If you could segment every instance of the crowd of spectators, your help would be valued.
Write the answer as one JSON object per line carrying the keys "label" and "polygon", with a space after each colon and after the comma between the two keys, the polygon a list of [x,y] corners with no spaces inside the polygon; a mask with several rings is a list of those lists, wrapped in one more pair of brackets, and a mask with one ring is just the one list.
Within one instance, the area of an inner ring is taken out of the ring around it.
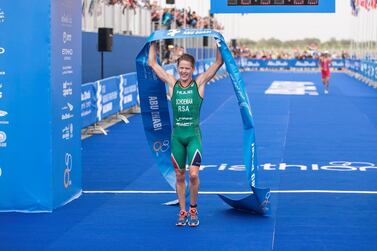
{"label": "crowd of spectators", "polygon": [[[147,8],[151,10],[151,18],[153,30],[164,29],[196,28],[201,29],[207,28],[221,30],[224,28],[212,15],[205,16],[203,17],[197,14],[196,11],[189,9],[191,8],[183,9],[169,8],[160,6],[159,1],[153,0],[105,0],[105,3],[109,5],[114,5],[119,4],[123,6],[123,13],[126,9]],[[160,47],[162,50],[160,55],[162,56],[162,63],[167,64],[174,63],[178,57],[184,53],[184,49],[180,46],[175,45],[171,43],[165,43]],[[100,1],[98,0],[90,0],[93,1]]]}
{"label": "crowd of spectators", "polygon": [[[194,11],[189,8],[185,9],[168,8],[160,6],[159,1],[153,0],[105,0],[105,4],[111,5],[120,4],[124,6],[124,9],[128,9],[145,8],[151,9],[151,16],[152,22],[156,23],[155,29],[162,29],[181,28],[185,27],[190,28],[209,28],[213,29],[222,30],[223,26],[211,15],[205,16],[203,17],[199,15]],[[97,0],[91,0],[91,4]]]}
{"label": "crowd of spectators", "polygon": [[155,28],[169,29],[174,28],[184,28],[182,27],[191,28],[209,28],[218,30],[222,30],[223,26],[219,23],[217,21],[212,15],[205,16],[203,17],[199,15],[194,11],[189,8],[187,9],[163,8],[156,3],[158,2],[153,2],[151,6],[152,14],[152,20],[155,24]]}
{"label": "crowd of spectators", "polygon": [[109,6],[110,5],[120,4],[124,6],[124,8],[130,8],[134,9],[138,7],[142,7],[150,8],[150,1],[148,0],[106,0],[106,2]]}
{"label": "crowd of spectators", "polygon": [[[192,28],[196,28],[200,29],[207,28],[219,30],[223,30],[223,26],[211,15],[205,16],[203,17],[199,15],[194,11],[190,9],[162,8],[157,1],[153,1],[150,5],[151,9],[151,18],[153,25],[154,30],[161,29],[169,29]],[[178,57],[184,53],[184,49],[180,46],[174,45],[170,43],[161,46],[162,52],[162,63],[167,64],[174,63]]]}

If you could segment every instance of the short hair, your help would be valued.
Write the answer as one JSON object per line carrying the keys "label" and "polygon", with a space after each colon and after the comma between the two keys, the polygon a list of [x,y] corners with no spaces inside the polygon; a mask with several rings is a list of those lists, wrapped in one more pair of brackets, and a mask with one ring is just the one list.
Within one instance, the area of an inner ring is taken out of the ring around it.
{"label": "short hair", "polygon": [[193,68],[195,65],[195,59],[192,55],[185,53],[181,55],[177,60],[177,64],[179,67],[180,62],[183,60],[190,62],[192,65]]}

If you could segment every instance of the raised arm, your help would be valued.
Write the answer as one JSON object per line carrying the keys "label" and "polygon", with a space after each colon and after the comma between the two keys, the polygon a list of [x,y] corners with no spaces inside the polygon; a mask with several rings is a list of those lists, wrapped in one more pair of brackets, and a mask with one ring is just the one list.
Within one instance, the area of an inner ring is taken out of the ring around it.
{"label": "raised arm", "polygon": [[206,71],[197,77],[196,81],[199,87],[204,85],[213,78],[216,73],[222,65],[223,64],[223,60],[219,49],[217,49],[216,60]]}
{"label": "raised arm", "polygon": [[[175,77],[172,75],[168,73],[157,63],[156,48],[156,43],[154,42],[152,42],[150,46],[148,58],[148,64],[153,70],[159,78],[171,88],[173,87],[176,81]],[[170,89],[169,92],[170,94]]]}

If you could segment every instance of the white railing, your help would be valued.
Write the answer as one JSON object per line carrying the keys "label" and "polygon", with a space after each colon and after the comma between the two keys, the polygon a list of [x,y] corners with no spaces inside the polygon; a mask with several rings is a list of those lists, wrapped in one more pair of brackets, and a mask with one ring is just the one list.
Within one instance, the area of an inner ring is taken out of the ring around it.
{"label": "white railing", "polygon": [[82,0],[82,30],[88,32],[97,32],[99,27],[113,28],[113,34],[125,34],[143,36],[149,36],[152,30],[151,21],[151,13],[150,9],[138,7],[134,9],[130,8],[125,8],[124,5],[118,3],[113,5],[108,5],[102,0]]}

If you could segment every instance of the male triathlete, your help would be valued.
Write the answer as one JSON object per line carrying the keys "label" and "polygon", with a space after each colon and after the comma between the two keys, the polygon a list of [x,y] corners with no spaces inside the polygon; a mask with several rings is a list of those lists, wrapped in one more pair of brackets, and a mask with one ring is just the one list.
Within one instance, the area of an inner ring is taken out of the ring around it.
{"label": "male triathlete", "polygon": [[325,51],[320,57],[320,65],[322,77],[322,81],[324,86],[324,93],[328,95],[329,89],[330,69],[331,59],[328,52],[329,51]]}
{"label": "male triathlete", "polygon": [[[200,117],[200,110],[203,98],[206,83],[212,79],[223,63],[221,55],[217,50],[216,61],[206,71],[193,80],[192,75],[194,71],[195,63],[194,57],[189,54],[184,54],[177,59],[177,68],[179,76],[177,81],[173,75],[166,72],[156,61],[156,45],[152,41],[149,52],[148,64],[154,71],[159,78],[168,85],[168,95],[171,99],[173,114],[173,127],[171,140],[172,144],[171,155],[172,162],[176,173],[176,190],[180,208],[179,217],[176,223],[177,226],[183,226],[187,224],[194,227],[199,225],[197,205],[197,201],[199,186],[199,169],[202,159],[201,132],[199,127]],[[186,160],[189,162],[189,180],[190,202],[190,208],[188,212],[186,211],[185,182]]]}

